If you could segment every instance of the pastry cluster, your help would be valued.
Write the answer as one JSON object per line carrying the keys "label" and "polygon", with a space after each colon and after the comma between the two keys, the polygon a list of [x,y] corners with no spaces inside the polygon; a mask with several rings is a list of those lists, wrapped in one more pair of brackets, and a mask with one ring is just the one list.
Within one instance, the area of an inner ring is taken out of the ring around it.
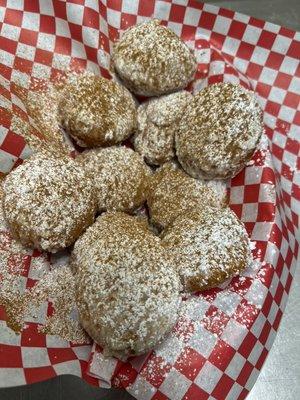
{"label": "pastry cluster", "polygon": [[[76,279],[76,299],[81,323],[90,336],[110,354],[123,358],[148,351],[163,339],[176,323],[182,292],[201,291],[220,284],[247,267],[251,258],[249,240],[245,227],[228,206],[225,180],[237,174],[251,158],[263,132],[262,112],[253,93],[240,86],[227,83],[214,84],[194,94],[184,90],[193,79],[197,66],[195,56],[183,41],[156,19],[127,29],[115,44],[112,61],[117,80],[110,80],[86,73],[73,76],[66,81],[58,104],[60,125],[82,150],[75,159],[43,152],[36,153],[8,175],[3,184],[3,207],[7,223],[13,236],[25,245],[44,251],[55,252],[70,247],[71,253],[70,266]],[[134,95],[152,97],[140,104]]]}

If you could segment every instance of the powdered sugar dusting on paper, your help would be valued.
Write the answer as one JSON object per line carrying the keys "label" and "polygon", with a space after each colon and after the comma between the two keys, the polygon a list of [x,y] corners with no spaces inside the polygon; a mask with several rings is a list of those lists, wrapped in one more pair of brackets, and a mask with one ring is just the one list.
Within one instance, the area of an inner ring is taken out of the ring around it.
{"label": "powdered sugar dusting on paper", "polygon": [[37,306],[42,302],[48,300],[52,303],[52,307],[54,308],[54,312],[51,316],[47,316],[44,324],[40,326],[39,331],[46,334],[58,335],[67,340],[78,343],[85,343],[89,341],[89,339],[76,317],[75,290],[75,280],[68,266],[67,265],[50,272],[41,279],[32,290],[27,292],[27,303],[30,309]]}
{"label": "powdered sugar dusting on paper", "polygon": [[[39,330],[44,333],[56,335],[60,335],[63,339],[85,344],[88,341],[87,336],[76,319],[72,316],[75,308],[75,292],[74,287],[75,281],[68,267],[64,266],[51,272],[51,265],[45,255],[32,257],[32,251],[22,245],[17,241],[12,238],[6,226],[1,206],[0,217],[0,304],[4,306],[7,314],[7,325],[15,331],[19,332],[26,328],[27,319],[34,321],[36,317],[38,308],[47,301],[52,302],[53,313],[39,326]],[[32,288],[26,289],[25,285],[28,269],[30,269],[30,275],[39,280]],[[36,323],[41,323],[38,319]]]}
{"label": "powdered sugar dusting on paper", "polygon": [[[87,337],[77,321],[70,316],[75,306],[74,300],[75,296],[74,287],[74,279],[67,267],[57,270],[53,272],[49,272],[49,263],[43,256],[31,258],[30,251],[12,238],[7,231],[1,229],[0,236],[0,303],[6,308],[7,320],[7,325],[17,332],[26,329],[26,321],[30,318],[33,322],[39,308],[46,300],[51,301],[54,311],[39,328],[40,332],[56,335],[60,335],[64,339],[80,343],[87,342]],[[40,282],[30,289],[25,289],[24,284],[25,277],[23,275],[27,270],[29,261],[31,260],[30,270],[35,270],[35,277],[38,270]]]}
{"label": "powdered sugar dusting on paper", "polygon": [[12,131],[23,137],[32,150],[37,151],[41,150],[51,152],[59,156],[63,154],[68,154],[73,148],[68,141],[65,134],[60,127],[60,121],[58,115],[58,105],[61,95],[61,83],[54,84],[50,82],[36,83],[32,84],[30,90],[26,91],[22,88],[18,87],[13,88],[16,93],[16,99],[21,99],[28,116],[24,119],[24,114],[19,112],[17,107],[12,115],[11,126]]}
{"label": "powdered sugar dusting on paper", "polygon": [[41,87],[35,88],[33,85],[28,93],[26,101],[26,110],[34,127],[42,134],[44,139],[51,145],[56,142],[62,153],[66,153],[70,151],[70,148],[64,138],[64,133],[61,127],[59,112],[59,104],[61,101],[64,84],[61,82],[55,84],[49,81]]}
{"label": "powdered sugar dusting on paper", "polygon": [[9,309],[6,310],[8,317],[13,316],[12,321],[8,322],[15,330],[20,330],[20,322],[16,314],[23,312],[23,302],[17,302],[16,299],[20,298],[24,289],[24,279],[22,279],[22,273],[24,272],[28,258],[28,250],[26,249],[19,243],[12,238],[9,232],[5,230],[1,230],[0,233],[0,304],[7,306],[13,306],[13,310],[10,314]]}

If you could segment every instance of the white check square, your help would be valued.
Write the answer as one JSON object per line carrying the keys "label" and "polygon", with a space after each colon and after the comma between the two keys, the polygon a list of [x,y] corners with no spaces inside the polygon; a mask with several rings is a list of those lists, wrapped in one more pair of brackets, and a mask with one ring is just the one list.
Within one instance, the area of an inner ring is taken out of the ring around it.
{"label": "white check square", "polygon": [[47,348],[33,347],[21,347],[23,365],[25,368],[38,367],[43,367],[50,366],[51,364],[48,354]]}
{"label": "white check square", "polygon": [[199,25],[199,21],[201,13],[200,11],[195,8],[187,7],[186,9],[183,23],[186,25],[195,26],[197,27]]}
{"label": "white check square", "polygon": [[39,31],[40,16],[36,13],[33,13],[25,11],[23,14],[22,24],[22,28],[23,28],[34,31]]}
{"label": "white check square", "polygon": [[172,369],[168,374],[159,388],[161,392],[167,396],[170,400],[181,400],[184,396],[188,389],[191,384],[191,381],[175,369]]}
{"label": "white check square", "polygon": [[66,3],[67,19],[70,22],[78,25],[82,25],[83,19],[84,10],[84,6],[78,4],[72,3]]}
{"label": "white check square", "polygon": [[213,392],[213,391],[220,379],[222,375],[222,371],[221,371],[211,363],[208,360],[200,371],[198,375],[195,379],[195,383],[209,394]]}
{"label": "white check square", "polygon": [[156,390],[147,380],[140,376],[137,376],[137,377],[132,385],[131,384],[127,390],[128,392],[136,398],[141,398],[144,400],[151,400]]}

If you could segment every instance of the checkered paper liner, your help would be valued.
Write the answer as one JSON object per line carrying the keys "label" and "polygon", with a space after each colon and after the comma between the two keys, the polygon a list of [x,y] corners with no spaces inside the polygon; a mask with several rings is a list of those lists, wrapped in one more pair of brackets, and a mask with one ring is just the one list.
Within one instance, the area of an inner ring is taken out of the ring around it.
{"label": "checkered paper liner", "polygon": [[[279,26],[227,10],[193,1],[79,0],[66,1],[0,0],[0,173],[6,173],[29,155],[30,150],[21,137],[11,130],[11,112],[25,113],[25,108],[15,89],[17,85],[29,89],[33,79],[55,79],[62,69],[82,67],[107,77],[112,45],[122,30],[141,21],[156,17],[182,37],[195,52],[198,62],[197,78],[190,88],[195,92],[210,84],[221,81],[239,83],[254,90],[264,111],[266,138],[249,164],[230,184],[230,206],[244,222],[253,244],[254,263],[239,277],[235,277],[227,285],[184,299],[182,315],[172,333],[153,352],[124,362],[103,357],[101,350],[96,344],[77,345],[56,337],[39,333],[38,326],[44,319],[48,309],[47,303],[38,321],[27,321],[27,328],[17,336],[6,325],[5,309],[0,308],[0,386],[14,386],[43,380],[62,374],[74,374],[97,386],[124,388],[139,400],[244,399],[254,383],[274,340],[287,299],[298,255],[300,200],[299,146],[300,118],[300,34]],[[26,267],[20,283],[24,287],[32,287],[36,281],[33,265],[44,256],[34,250],[24,258]]]}

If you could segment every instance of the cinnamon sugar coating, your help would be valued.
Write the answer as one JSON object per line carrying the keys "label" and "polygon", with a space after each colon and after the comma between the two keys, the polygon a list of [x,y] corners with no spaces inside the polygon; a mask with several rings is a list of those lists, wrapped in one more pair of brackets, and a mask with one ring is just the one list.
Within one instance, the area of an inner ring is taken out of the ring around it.
{"label": "cinnamon sugar coating", "polygon": [[150,232],[143,223],[134,217],[119,212],[102,214],[96,221],[75,244],[72,256],[73,269],[76,269],[76,296],[80,319],[84,328],[94,340],[104,348],[104,353],[122,358],[143,353],[151,349],[162,340],[172,328],[178,316],[178,309],[180,302],[179,291],[180,287],[179,278],[168,258],[159,238]]}
{"label": "cinnamon sugar coating", "polygon": [[38,152],[14,170],[6,177],[3,187],[3,206],[5,218],[10,228],[12,235],[24,245],[51,252],[56,252],[72,244],[94,219],[96,204],[92,191],[92,183],[82,168],[77,165],[71,157],[52,157]]}
{"label": "cinnamon sugar coating", "polygon": [[80,147],[92,147],[113,145],[122,142],[132,134],[136,126],[136,107],[134,99],[128,90],[124,87],[116,82],[97,76],[85,73],[85,74],[70,76],[60,103],[60,116],[63,126]]}
{"label": "cinnamon sugar coating", "polygon": [[234,176],[242,169],[251,158],[261,137],[263,130],[262,112],[255,97],[254,93],[240,86],[227,83],[220,83],[209,86],[197,93],[186,108],[183,116],[180,121],[175,137],[176,153],[181,164],[187,173],[196,178],[213,179],[226,179]]}
{"label": "cinnamon sugar coating", "polygon": [[229,208],[218,209],[207,207],[200,211],[193,211],[179,216],[163,233],[162,237],[163,243],[169,250],[169,254],[173,257],[175,265],[180,276],[185,289],[188,291],[196,291],[208,289],[220,284],[230,277],[243,271],[249,264],[251,260],[251,256],[248,236],[243,224]]}
{"label": "cinnamon sugar coating", "polygon": [[160,24],[160,21],[155,19],[134,26],[127,29],[116,43],[114,47],[113,58],[114,69],[123,82],[130,90],[139,95],[150,96],[155,96],[171,92],[185,88],[193,78],[197,66],[195,57],[185,43],[170,29]]}

